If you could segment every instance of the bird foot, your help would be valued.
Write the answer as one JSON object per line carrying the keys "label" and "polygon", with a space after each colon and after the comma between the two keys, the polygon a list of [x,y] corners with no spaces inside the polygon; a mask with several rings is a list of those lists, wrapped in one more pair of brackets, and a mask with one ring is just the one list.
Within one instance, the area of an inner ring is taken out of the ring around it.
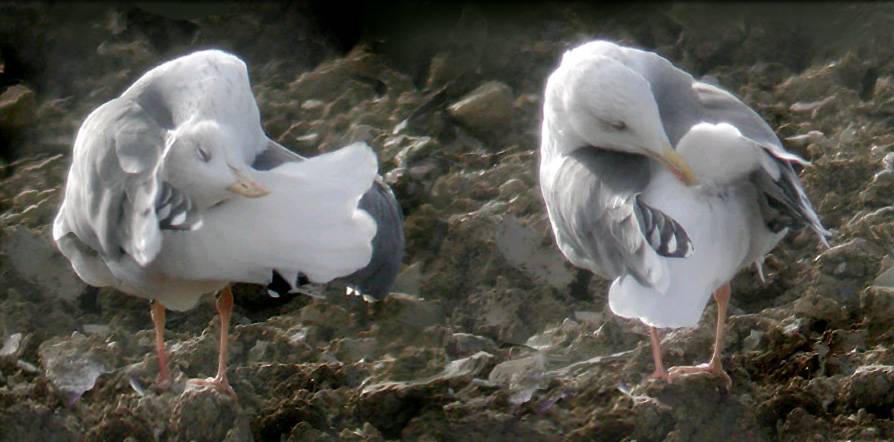
{"label": "bird foot", "polygon": [[153,387],[157,390],[161,391],[165,391],[169,390],[172,384],[171,379],[169,375],[164,376],[160,374],[156,379],[154,383],[153,382]]}
{"label": "bird foot", "polygon": [[676,379],[690,375],[697,374],[709,374],[720,378],[724,383],[727,390],[730,390],[732,386],[732,381],[729,375],[724,370],[721,364],[717,363],[706,363],[693,366],[685,366],[673,367],[667,371],[667,380],[673,383]]}
{"label": "bird foot", "polygon": [[213,377],[215,378],[193,379],[188,379],[188,385],[203,388],[208,387],[220,393],[228,396],[234,400],[238,400],[235,392],[229,384],[226,377]]}
{"label": "bird foot", "polygon": [[657,369],[657,368],[646,378],[648,379],[667,380],[668,378],[668,372],[662,368],[663,369]]}

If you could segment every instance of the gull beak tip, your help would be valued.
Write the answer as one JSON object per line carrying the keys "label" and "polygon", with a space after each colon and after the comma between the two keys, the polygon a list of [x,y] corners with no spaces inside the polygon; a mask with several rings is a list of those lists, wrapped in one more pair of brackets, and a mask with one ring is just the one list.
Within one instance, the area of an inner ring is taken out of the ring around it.
{"label": "gull beak tip", "polygon": [[268,195],[271,192],[265,187],[256,181],[243,177],[227,188],[231,192],[250,198],[256,198]]}
{"label": "gull beak tip", "polygon": [[692,186],[698,184],[698,180],[691,168],[682,156],[676,152],[673,148],[667,147],[662,152],[661,156],[664,163],[679,180],[688,186]]}

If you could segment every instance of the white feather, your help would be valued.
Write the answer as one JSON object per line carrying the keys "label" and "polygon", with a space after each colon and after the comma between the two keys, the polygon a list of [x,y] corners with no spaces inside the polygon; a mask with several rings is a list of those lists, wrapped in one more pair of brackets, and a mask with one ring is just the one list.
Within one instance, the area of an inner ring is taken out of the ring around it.
{"label": "white feather", "polygon": [[372,254],[371,241],[376,231],[375,221],[357,206],[361,196],[371,186],[377,171],[376,156],[364,143],[357,143],[337,151],[255,174],[256,179],[271,191],[269,195],[259,198],[237,198],[205,213],[203,229],[187,232],[165,231],[165,246],[156,262],[157,269],[167,276],[196,279],[269,283],[273,267],[285,275],[304,273],[312,282],[321,283],[349,274],[367,264]]}
{"label": "white feather", "polygon": [[752,235],[761,235],[757,229],[764,227],[750,224],[756,209],[748,195],[735,194],[727,198],[721,198],[703,186],[687,187],[669,173],[663,171],[656,175],[642,196],[644,202],[664,212],[680,223],[687,232],[695,250],[689,258],[661,258],[669,274],[667,287],[663,290],[642,285],[633,277],[625,275],[614,280],[609,291],[609,305],[614,313],[624,317],[642,319],[646,324],[657,327],[687,327],[696,325],[713,291],[731,279],[749,257]]}

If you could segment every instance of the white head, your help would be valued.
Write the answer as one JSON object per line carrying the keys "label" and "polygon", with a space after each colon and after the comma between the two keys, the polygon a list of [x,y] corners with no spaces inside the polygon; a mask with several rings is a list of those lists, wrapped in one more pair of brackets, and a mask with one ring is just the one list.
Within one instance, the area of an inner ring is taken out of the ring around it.
{"label": "white head", "polygon": [[554,147],[557,153],[567,154],[578,148],[588,146],[648,156],[665,165],[681,179],[689,184],[693,184],[695,180],[688,166],[674,150],[664,132],[659,113],[649,82],[638,73],[614,58],[599,53],[608,46],[584,45],[565,54],[561,65],[551,76],[547,84],[544,127],[553,130],[560,126],[561,138]]}
{"label": "white head", "polygon": [[247,197],[259,197],[268,194],[268,190],[251,178],[250,168],[239,153],[241,147],[232,145],[232,140],[237,138],[228,135],[228,131],[222,126],[210,120],[184,123],[169,133],[161,166],[161,176],[173,186],[188,195],[194,204],[200,208],[207,208],[229,198],[235,194]]}

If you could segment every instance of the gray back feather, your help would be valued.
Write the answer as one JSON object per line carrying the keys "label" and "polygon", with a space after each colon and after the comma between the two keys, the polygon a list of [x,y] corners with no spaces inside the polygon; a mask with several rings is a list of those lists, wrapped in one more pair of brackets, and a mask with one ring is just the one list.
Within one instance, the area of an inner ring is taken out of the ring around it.
{"label": "gray back feather", "polygon": [[830,234],[822,225],[803,189],[797,174],[791,164],[795,157],[786,151],[774,131],[759,114],[733,95],[718,87],[696,80],[689,74],[673,66],[670,62],[654,53],[642,51],[625,51],[621,62],[638,72],[650,82],[666,134],[673,145],[677,144],[693,125],[703,122],[717,124],[723,122],[735,126],[743,135],[762,147],[770,154],[779,166],[781,173],[779,179],[774,179],[761,170],[751,180],[758,189],[762,198],[759,202],[766,225],[775,233],[783,228],[798,229],[806,225],[810,226],[824,243]]}

